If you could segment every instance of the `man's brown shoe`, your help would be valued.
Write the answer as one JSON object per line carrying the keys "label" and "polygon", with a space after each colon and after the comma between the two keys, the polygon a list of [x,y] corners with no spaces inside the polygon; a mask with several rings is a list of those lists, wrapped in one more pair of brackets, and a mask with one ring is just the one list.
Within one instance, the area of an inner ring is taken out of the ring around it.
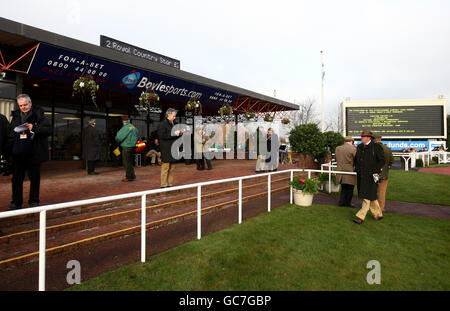
{"label": "man's brown shoe", "polygon": [[383,216],[377,216],[379,217],[375,217],[374,220],[377,221],[384,219],[383,218]]}
{"label": "man's brown shoe", "polygon": [[353,223],[354,222],[358,224],[362,224],[363,222],[363,220],[359,218],[355,218],[357,219],[353,219]]}

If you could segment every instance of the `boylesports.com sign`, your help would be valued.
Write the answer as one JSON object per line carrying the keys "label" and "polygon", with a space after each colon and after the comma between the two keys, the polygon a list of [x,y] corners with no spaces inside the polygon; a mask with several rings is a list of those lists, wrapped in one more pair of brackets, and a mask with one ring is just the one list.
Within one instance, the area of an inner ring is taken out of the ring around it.
{"label": "boylesports.com sign", "polygon": [[29,67],[28,74],[34,76],[59,80],[72,83],[82,75],[91,75],[99,86],[101,88],[109,89],[122,92],[127,92],[139,94],[147,88],[159,94],[162,99],[166,98],[171,100],[185,102],[190,98],[194,98],[200,100],[204,105],[219,106],[226,104],[233,105],[237,98],[237,94],[184,80],[145,70],[136,68],[88,55],[68,50],[42,43],[40,43],[36,51],[32,62]]}

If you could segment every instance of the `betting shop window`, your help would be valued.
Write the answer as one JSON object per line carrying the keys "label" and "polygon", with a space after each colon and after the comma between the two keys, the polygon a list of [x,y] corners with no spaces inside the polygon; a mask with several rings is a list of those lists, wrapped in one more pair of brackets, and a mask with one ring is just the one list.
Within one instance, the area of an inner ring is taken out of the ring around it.
{"label": "betting shop window", "polygon": [[56,108],[54,118],[54,143],[53,160],[81,160],[81,123],[80,114],[76,110],[61,108]]}

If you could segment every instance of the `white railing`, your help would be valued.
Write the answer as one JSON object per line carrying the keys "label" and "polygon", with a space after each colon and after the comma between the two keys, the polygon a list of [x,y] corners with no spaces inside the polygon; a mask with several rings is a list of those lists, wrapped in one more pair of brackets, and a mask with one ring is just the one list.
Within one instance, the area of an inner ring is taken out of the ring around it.
{"label": "white railing", "polygon": [[[292,169],[274,172],[251,175],[191,184],[167,188],[162,188],[125,194],[109,196],[105,197],[54,204],[12,211],[0,212],[0,219],[24,215],[39,213],[39,291],[45,291],[46,253],[46,218],[47,212],[62,209],[78,206],[87,205],[110,201],[141,197],[141,262],[146,262],[146,197],[148,195],[181,190],[192,188],[197,188],[197,239],[201,239],[201,187],[215,184],[239,181],[238,224],[242,224],[242,181],[247,179],[258,178],[263,176],[267,176],[268,188],[267,211],[271,212],[271,175],[289,173],[291,182],[294,176],[294,172],[307,172],[310,179],[311,173],[315,172],[319,173],[328,172],[323,170],[303,169]],[[356,175],[356,172],[345,172],[333,171],[333,173]],[[293,203],[293,190],[290,186],[290,203]],[[329,182],[331,187],[331,174],[329,174]],[[331,172],[331,166],[328,171]]]}
{"label": "white railing", "polygon": [[424,167],[429,166],[432,158],[437,157],[438,159],[438,164],[450,163],[450,152],[440,151],[429,151],[427,152],[413,152],[407,153],[397,152],[393,152],[393,156],[397,157],[401,157],[405,162],[405,171],[409,171],[409,167],[414,168],[416,167],[416,159],[422,159]]}

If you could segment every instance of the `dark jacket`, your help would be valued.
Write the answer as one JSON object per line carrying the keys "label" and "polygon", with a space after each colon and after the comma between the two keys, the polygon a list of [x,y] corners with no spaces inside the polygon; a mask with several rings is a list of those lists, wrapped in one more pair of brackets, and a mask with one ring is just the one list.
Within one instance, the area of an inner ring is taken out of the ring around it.
{"label": "dark jacket", "polygon": [[149,146],[148,151],[153,150],[157,151],[155,152],[160,152],[161,150],[159,142],[157,146],[154,141],[150,143]]}
{"label": "dark jacket", "polygon": [[0,155],[5,155],[3,154],[7,153],[8,138],[8,127],[9,123],[6,117],[2,114],[0,114]]}
{"label": "dark jacket", "polygon": [[[268,134],[267,137],[267,143],[266,141],[267,146],[267,150],[269,154],[266,157],[265,162],[267,163],[272,162],[273,166],[278,164],[279,145],[280,145],[278,137],[278,135],[274,133],[272,133],[271,138]],[[273,150],[272,147],[272,143],[273,145]]]}
{"label": "dark jacket", "polygon": [[161,158],[162,162],[166,163],[170,162],[174,162],[176,161],[173,157],[171,153],[171,149],[173,142],[180,136],[172,136],[171,133],[173,127],[176,123],[171,124],[168,119],[164,119],[159,125],[158,130],[158,135],[160,146],[161,154]]}
{"label": "dark jacket", "polygon": [[[12,112],[12,119],[8,129],[8,142],[12,149],[12,154],[15,155],[30,156],[33,162],[43,162],[49,160],[48,138],[52,133],[51,123],[44,113],[44,110],[40,107],[36,105],[32,105],[31,109],[23,123],[22,121],[20,108]],[[26,140],[28,143],[24,144],[25,140],[20,140],[20,133],[15,133],[14,128],[24,123],[29,123],[33,124],[32,132],[34,132],[34,136],[28,129],[22,133],[27,134],[28,139]]]}
{"label": "dark jacket", "polygon": [[381,173],[383,180],[389,179],[388,178],[389,170],[390,166],[394,163],[394,158],[391,150],[387,145],[380,143],[383,149],[385,159],[385,163],[382,169],[382,175]]}
{"label": "dark jacket", "polygon": [[101,137],[98,131],[94,126],[88,125],[83,132],[83,159],[89,161],[93,161],[100,160],[101,156]]}
{"label": "dark jacket", "polygon": [[377,200],[377,192],[378,184],[374,183],[373,174],[380,174],[381,170],[385,163],[384,153],[381,145],[372,141],[366,146],[362,143],[358,145],[355,160],[355,166],[357,174],[357,180],[358,196],[362,199]]}

